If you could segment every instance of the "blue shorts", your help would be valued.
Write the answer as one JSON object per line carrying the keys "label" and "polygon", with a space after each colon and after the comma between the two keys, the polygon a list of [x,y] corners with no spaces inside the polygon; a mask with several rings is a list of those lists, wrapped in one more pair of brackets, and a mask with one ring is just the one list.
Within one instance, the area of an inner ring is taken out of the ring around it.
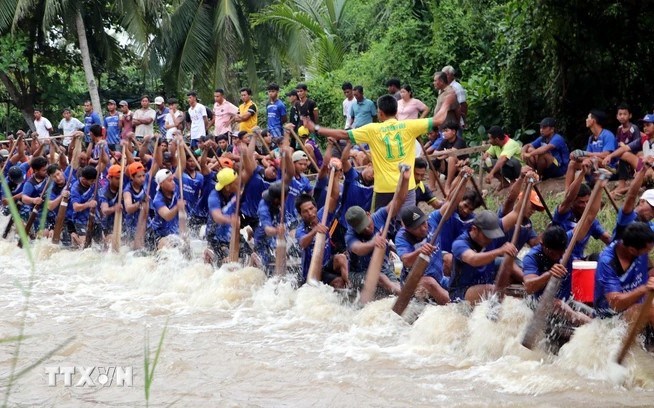
{"label": "blue shorts", "polygon": [[565,167],[560,164],[558,165],[554,163],[552,163],[548,168],[543,171],[543,180],[553,178],[563,177],[565,174],[567,170],[567,166]]}

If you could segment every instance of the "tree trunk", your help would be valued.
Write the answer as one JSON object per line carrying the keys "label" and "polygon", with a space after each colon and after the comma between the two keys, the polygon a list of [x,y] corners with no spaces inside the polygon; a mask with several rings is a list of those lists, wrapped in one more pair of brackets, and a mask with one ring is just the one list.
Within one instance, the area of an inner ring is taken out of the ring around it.
{"label": "tree trunk", "polygon": [[98,88],[91,63],[91,58],[86,35],[84,22],[80,11],[78,10],[75,17],[76,29],[78,37],[79,46],[81,54],[85,76],[89,90],[89,92],[94,111],[97,112],[102,120],[102,112]]}
{"label": "tree trunk", "polygon": [[[0,80],[5,87],[14,104],[20,111],[26,123],[33,132],[35,129],[33,113],[34,112],[33,99],[31,94],[23,94],[19,88],[14,83],[6,72],[0,70]],[[9,121],[9,116],[7,116],[7,121]]]}

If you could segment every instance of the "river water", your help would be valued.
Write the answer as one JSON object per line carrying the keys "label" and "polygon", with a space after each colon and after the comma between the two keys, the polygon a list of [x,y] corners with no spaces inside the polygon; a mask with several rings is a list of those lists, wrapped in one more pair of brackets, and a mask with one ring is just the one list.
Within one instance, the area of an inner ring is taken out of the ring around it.
{"label": "river water", "polygon": [[[64,251],[45,242],[36,242],[34,250],[37,266],[25,323],[26,338],[20,351],[18,370],[32,364],[71,335],[75,339],[18,380],[9,398],[9,406],[52,406],[61,407],[144,406],[144,350],[146,330],[153,354],[166,321],[168,325],[150,393],[150,406],[215,407],[309,407],[560,406],[652,406],[654,399],[654,357],[635,346],[623,369],[611,361],[627,328],[617,322],[599,320],[577,331],[556,357],[541,351],[528,351],[520,346],[521,333],[532,313],[521,300],[507,298],[496,322],[486,318],[487,302],[470,312],[459,305],[418,307],[412,304],[407,321],[391,312],[393,298],[381,299],[360,309],[326,287],[303,287],[296,291],[289,282],[266,279],[258,269],[216,270],[198,261],[186,262],[175,249],[154,257],[139,257],[123,248],[121,255],[88,251]],[[8,241],[0,241],[0,338],[17,335],[25,298],[22,288],[29,285],[30,271],[25,253]],[[65,386],[62,375],[50,386],[48,368],[96,367],[94,385],[75,386],[81,378],[78,370],[72,377],[72,386]],[[133,367],[133,386],[101,385],[97,380],[100,367]],[[0,343],[0,375],[6,379],[15,348],[13,343]]]}

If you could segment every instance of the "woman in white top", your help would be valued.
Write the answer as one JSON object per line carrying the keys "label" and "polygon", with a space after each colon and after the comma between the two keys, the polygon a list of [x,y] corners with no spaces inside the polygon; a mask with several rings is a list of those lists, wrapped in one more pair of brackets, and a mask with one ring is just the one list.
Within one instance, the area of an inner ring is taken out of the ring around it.
{"label": "woman in white top", "polygon": [[398,102],[397,120],[411,119],[424,118],[429,114],[429,107],[421,101],[419,99],[413,98],[411,87],[406,84],[401,87],[400,94],[401,98]]}

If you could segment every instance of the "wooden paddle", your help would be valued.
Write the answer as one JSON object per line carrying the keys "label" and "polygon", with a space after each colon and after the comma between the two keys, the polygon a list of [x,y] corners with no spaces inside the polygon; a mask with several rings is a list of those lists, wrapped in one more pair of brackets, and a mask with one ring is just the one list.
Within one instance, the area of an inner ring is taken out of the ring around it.
{"label": "wooden paddle", "polygon": [[[538,304],[532,319],[528,325],[525,334],[521,343],[526,348],[533,349],[542,337],[545,326],[547,321],[547,317],[551,311],[562,280],[553,276],[549,280]],[[611,175],[606,171],[600,171],[600,178],[595,184],[588,202],[580,219],[574,228],[573,235],[560,262],[561,265],[567,265],[575,245],[583,235],[587,234],[586,220],[590,217],[594,218],[596,214],[591,214],[591,209],[596,200],[601,199],[601,193],[603,182]]]}
{"label": "wooden paddle", "polygon": [[428,156],[425,148],[423,144],[418,141],[421,147],[424,157],[427,162],[436,183],[443,196],[443,198],[447,198],[447,196],[440,180],[439,174],[434,165],[432,161]]}
{"label": "wooden paddle", "polygon": [[[401,316],[405,310],[414,294],[417,287],[430,261],[428,256],[421,254],[413,265],[407,277],[400,293],[394,304],[392,310],[397,314]],[[429,242],[432,246],[435,244],[436,240],[444,226],[446,221],[450,218],[456,209],[458,203],[450,201],[447,209],[440,221]],[[465,172],[454,190],[452,198],[456,198],[461,190],[465,185],[470,176]]]}
{"label": "wooden paddle", "polygon": [[442,159],[451,156],[456,156],[456,157],[464,155],[468,155],[480,152],[485,151],[489,148],[490,145],[485,144],[476,146],[459,149],[451,149],[443,150],[435,152],[429,157],[432,158]]}
{"label": "wooden paddle", "polygon": [[[178,218],[180,237],[182,241],[182,252],[187,259],[190,259],[191,254],[187,223],[188,218],[185,206],[181,206],[178,211]],[[185,143],[179,138],[177,148],[178,159],[177,168],[177,175],[179,187],[179,198],[183,200],[183,178],[182,159],[182,155],[185,154],[184,149]]]}
{"label": "wooden paddle", "polygon": [[[321,276],[324,254],[324,249],[326,242],[326,233],[317,233],[314,239],[314,244],[313,251],[309,267],[307,279],[308,282],[316,282],[321,280]],[[327,193],[324,210],[322,215],[321,224],[326,226],[328,217],[330,200],[332,192],[335,173],[335,166],[330,165],[329,181],[328,182]]]}
{"label": "wooden paddle", "polygon": [[295,139],[302,150],[306,155],[311,163],[318,172],[320,169],[317,164],[313,158],[308,152],[304,144],[300,138],[293,129],[289,126],[288,128]]}
{"label": "wooden paddle", "polygon": [[183,145],[186,151],[190,156],[192,160],[195,164],[198,171],[201,167],[200,164],[194,154],[191,150],[190,147],[183,143]]}
{"label": "wooden paddle", "polygon": [[[123,212],[121,207],[119,212],[114,213],[114,220],[112,236],[112,250],[115,252],[119,252],[120,248],[122,229]],[[124,177],[126,161],[126,149],[124,145],[122,147],[121,164],[121,168],[119,184],[118,197],[117,204],[122,205],[123,197]]]}
{"label": "wooden paddle", "polygon": [[[60,244],[60,238],[64,223],[70,195],[62,197],[58,210],[53,230],[52,243],[55,244]],[[70,147],[73,149],[73,155],[70,166],[71,166],[71,170],[68,176],[65,189],[70,193],[73,173],[76,171],[78,154],[76,147],[79,139],[74,139],[73,146]]]}
{"label": "wooden paddle", "polygon": [[9,152],[1,171],[2,175],[5,175],[5,171],[10,161],[11,155],[16,146],[18,142],[22,137],[22,135],[19,135],[17,139],[13,140],[9,150],[7,151]]}
{"label": "wooden paddle", "polygon": [[[87,224],[85,239],[84,248],[88,248],[91,244],[93,236],[93,232],[95,227],[95,217],[97,209],[97,207],[88,209],[89,213]],[[94,189],[93,194],[91,200],[97,200],[97,195],[99,180],[99,174],[94,183]]]}
{"label": "wooden paddle", "polygon": [[[152,165],[154,168],[150,170],[147,181],[144,187],[145,189],[145,195],[141,203],[134,238],[132,244],[132,249],[135,250],[141,249],[145,244],[145,233],[149,214],[150,194],[150,186],[156,172],[156,161],[152,159]],[[156,134],[154,143],[155,149],[158,148],[158,142],[161,135]]]}
{"label": "wooden paddle", "polygon": [[[363,306],[372,300],[376,292],[384,260],[386,256],[386,247],[381,247],[375,246],[373,250],[365,277],[363,288],[361,292],[360,302]],[[409,167],[405,165],[400,165],[400,175],[393,199],[388,207],[388,212],[383,229],[380,235],[384,241],[387,235],[391,220],[396,216],[396,210],[395,206],[399,204],[395,202],[395,198],[398,194],[402,185],[403,175],[406,171],[409,171]],[[373,240],[377,238],[373,236]]]}
{"label": "wooden paddle", "polygon": [[239,262],[240,240],[240,209],[243,169],[243,153],[241,150],[240,153],[239,171],[237,177],[237,187],[235,201],[235,215],[231,224],[231,231],[229,251],[229,262]]}
{"label": "wooden paddle", "polygon": [[552,214],[551,213],[545,200],[536,184],[535,183],[532,187],[534,191],[535,191],[545,210],[547,214],[551,221],[553,220]]}
{"label": "wooden paddle", "polygon": [[[275,261],[275,275],[282,276],[286,273],[286,250],[287,246],[285,234],[285,231],[279,231],[276,240]],[[280,149],[281,157],[281,172],[282,176],[281,183],[281,196],[279,220],[279,226],[284,226],[285,212],[285,203],[286,199],[285,188],[285,184],[286,162],[285,157],[286,153],[284,149]]]}
{"label": "wooden paddle", "polygon": [[639,310],[637,318],[631,326],[629,331],[622,344],[620,351],[616,358],[617,364],[622,364],[629,350],[638,334],[641,332],[649,317],[649,311],[652,306],[652,303],[654,299],[654,291],[649,289],[643,303]]}
{"label": "wooden paddle", "polygon": [[[41,204],[37,205],[33,205],[30,215],[25,225],[25,231],[29,234],[32,239],[34,235],[31,232],[34,223],[41,209],[44,205],[46,201],[45,196],[52,182],[52,178],[48,178],[45,185],[43,190],[40,195],[40,198],[43,200]],[[22,244],[22,240],[18,242],[19,248]]]}
{"label": "wooden paddle", "polygon": [[[514,263],[514,258],[505,254],[496,276],[495,283],[495,292],[503,294],[504,290],[509,286],[511,273]],[[534,183],[534,179],[530,178],[522,192],[522,201],[512,236],[511,243],[516,246],[519,238],[526,209],[529,202],[531,191]]]}
{"label": "wooden paddle", "polygon": [[481,199],[482,201],[482,206],[486,209],[488,209],[486,202],[478,185],[474,177],[471,177],[470,179],[474,189]]}

